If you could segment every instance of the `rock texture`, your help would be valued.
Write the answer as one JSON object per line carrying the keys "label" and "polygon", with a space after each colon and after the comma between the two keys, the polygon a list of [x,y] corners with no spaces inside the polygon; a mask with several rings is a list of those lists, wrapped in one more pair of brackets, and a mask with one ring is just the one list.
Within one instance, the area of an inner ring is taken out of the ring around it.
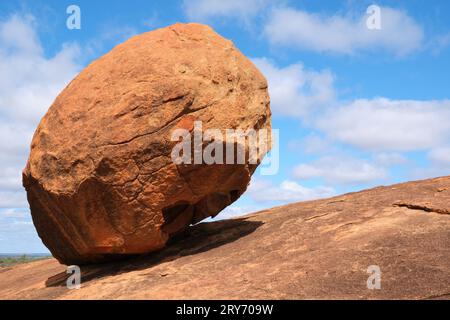
{"label": "rock texture", "polygon": [[[0,270],[0,298],[5,299],[298,299],[450,299],[450,177],[446,177],[379,188],[323,200],[292,204],[255,213],[243,218],[198,224],[172,240],[172,244],[161,251],[125,261],[82,267],[82,287],[78,290],[68,290],[65,286],[65,269],[54,259],[34,262]],[[376,264],[381,268],[381,290],[367,289],[367,267]]]}
{"label": "rock texture", "polygon": [[77,76],[56,99],[39,125],[33,138],[30,156],[23,174],[23,183],[27,191],[34,223],[42,240],[60,262],[67,264],[81,264],[112,259],[125,254],[136,254],[148,252],[164,247],[169,238],[191,224],[218,213],[243,193],[257,165],[248,163],[232,165],[174,165],[170,155],[175,144],[170,137],[175,129],[193,130],[194,121],[202,121],[203,129],[270,129],[270,111],[266,80],[253,64],[238,51],[231,42],[221,37],[210,28],[199,24],[176,24],[169,27],[135,36],[92,63]]}

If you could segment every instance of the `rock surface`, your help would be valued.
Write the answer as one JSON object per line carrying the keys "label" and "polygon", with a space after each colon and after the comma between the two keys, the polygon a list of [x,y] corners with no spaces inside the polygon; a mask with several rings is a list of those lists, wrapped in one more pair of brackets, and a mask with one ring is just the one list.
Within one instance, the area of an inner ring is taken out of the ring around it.
{"label": "rock surface", "polygon": [[[177,236],[171,245],[158,252],[125,261],[82,267],[82,287],[78,291],[65,288],[65,268],[53,259],[34,262],[0,270],[0,299],[302,299],[450,299],[450,177],[377,188],[323,200],[292,204],[255,213],[243,218],[200,224],[189,228],[185,234]],[[380,266],[381,273],[381,289],[369,290],[367,286],[368,277],[367,268],[372,265]]]}
{"label": "rock surface", "polygon": [[216,165],[175,165],[171,158],[171,151],[176,143],[170,138],[175,129],[193,130],[195,121],[201,121],[203,129],[270,129],[270,115],[269,100],[266,80],[253,64],[237,50],[231,42],[221,37],[210,28],[199,24],[176,24],[169,27],[135,36],[92,63],[77,76],[56,99],[39,125],[33,138],[30,156],[23,174],[23,183],[26,189],[34,223],[43,242],[60,262],[67,264],[80,264],[113,259],[124,254],[139,254],[163,248],[169,238],[191,224],[217,214],[245,191],[257,164]]}

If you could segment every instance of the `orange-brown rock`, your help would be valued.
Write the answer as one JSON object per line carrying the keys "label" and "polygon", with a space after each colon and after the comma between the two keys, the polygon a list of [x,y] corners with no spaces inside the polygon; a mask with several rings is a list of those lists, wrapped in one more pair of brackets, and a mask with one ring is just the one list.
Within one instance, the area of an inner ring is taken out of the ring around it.
{"label": "orange-brown rock", "polygon": [[[81,267],[81,287],[78,291],[66,288],[67,269],[53,258],[0,269],[0,299],[382,299],[450,299],[450,176],[378,188],[321,200],[295,203],[258,212],[245,217],[195,225],[171,240],[172,244],[158,252],[135,258],[103,264]],[[366,284],[372,274],[367,272],[368,266],[378,266],[381,272],[380,289],[369,289]]]}
{"label": "orange-brown rock", "polygon": [[245,191],[256,164],[175,165],[170,156],[175,143],[170,136],[177,127],[192,130],[195,121],[202,121],[203,129],[270,129],[270,111],[266,80],[251,62],[229,41],[216,34],[211,28],[198,24],[176,24],[169,27],[138,35],[119,45],[84,69],[58,96],[39,125],[33,138],[29,159],[23,174],[23,182],[26,189],[34,223],[43,242],[60,262],[67,264],[79,264],[102,261],[126,254],[136,254],[148,252],[164,247],[169,238],[191,224],[217,214]]}

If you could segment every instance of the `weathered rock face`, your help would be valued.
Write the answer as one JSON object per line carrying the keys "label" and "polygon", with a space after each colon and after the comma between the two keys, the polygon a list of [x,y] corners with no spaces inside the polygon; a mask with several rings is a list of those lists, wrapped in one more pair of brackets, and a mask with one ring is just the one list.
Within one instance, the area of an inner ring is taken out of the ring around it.
{"label": "weathered rock face", "polygon": [[135,36],[88,66],[59,95],[39,125],[33,138],[29,160],[23,173],[23,182],[26,189],[34,223],[43,242],[60,262],[67,264],[79,264],[102,261],[124,254],[139,254],[162,248],[170,237],[191,224],[218,213],[244,192],[257,165],[246,162],[242,164],[175,164],[170,156],[175,144],[171,137],[175,129],[193,130],[195,121],[201,121],[203,129],[270,129],[270,111],[266,80],[251,62],[236,49],[231,42],[222,38],[207,26],[196,24],[177,24],[169,27]]}
{"label": "weathered rock face", "polygon": [[[177,237],[170,246],[150,255],[96,266],[83,266],[81,270],[83,285],[80,290],[69,290],[65,288],[68,275],[65,268],[52,259],[23,264],[10,268],[0,268],[0,299],[232,299],[449,299],[450,295],[450,176],[377,188],[326,199],[291,204],[261,211],[242,218],[198,224]],[[381,273],[381,289],[368,289],[374,271],[368,272],[369,266],[379,266]]]}

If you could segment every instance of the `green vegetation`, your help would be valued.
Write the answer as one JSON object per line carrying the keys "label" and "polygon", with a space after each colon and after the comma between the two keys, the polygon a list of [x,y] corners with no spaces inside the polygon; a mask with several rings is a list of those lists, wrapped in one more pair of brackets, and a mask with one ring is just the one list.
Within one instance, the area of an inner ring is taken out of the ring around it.
{"label": "green vegetation", "polygon": [[0,268],[2,267],[6,267],[15,265],[29,262],[43,259],[47,259],[51,257],[50,256],[38,255],[31,255],[21,254],[23,255],[11,256],[0,256]]}

